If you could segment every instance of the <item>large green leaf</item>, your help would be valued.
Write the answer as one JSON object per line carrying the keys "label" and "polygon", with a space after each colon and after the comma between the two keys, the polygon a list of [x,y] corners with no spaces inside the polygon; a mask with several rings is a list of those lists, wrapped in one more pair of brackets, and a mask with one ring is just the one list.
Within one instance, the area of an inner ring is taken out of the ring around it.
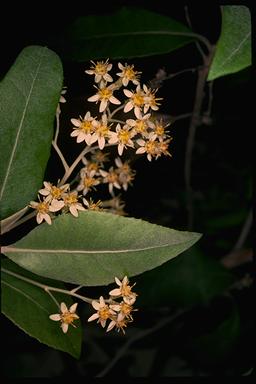
{"label": "large green leaf", "polygon": [[194,38],[193,34],[189,35],[192,31],[182,24],[170,18],[150,11],[134,8],[129,9],[124,7],[115,13],[106,15],[91,15],[79,18],[71,25],[66,35],[63,39],[60,47],[63,54],[74,60],[83,61],[98,58],[111,57],[112,59],[116,58],[139,57],[170,52],[192,41]]}
{"label": "large green leaf", "polygon": [[57,104],[59,100],[63,80],[62,65],[58,56],[53,52],[45,47],[35,46],[29,46],[22,51],[16,61],[0,84],[0,122],[1,150],[0,161],[1,165],[0,176],[1,191],[0,189],[1,219],[9,216],[18,211],[26,205],[36,196],[38,190],[42,184],[43,177],[50,152],[54,126],[54,120]]}
{"label": "large green leaf", "polygon": [[228,5],[222,7],[222,21],[221,34],[217,44],[215,55],[208,76],[208,80],[213,80],[221,76],[227,75],[241,70],[251,65],[251,18],[249,9],[245,6]]}
{"label": "large green leaf", "polygon": [[133,276],[156,267],[173,258],[191,246],[202,236],[197,233],[178,231],[153,224],[138,219],[122,217],[108,213],[88,211],[80,213],[78,218],[69,215],[62,215],[55,219],[52,225],[43,224],[37,227],[26,236],[15,244],[7,247],[3,247],[3,251],[8,257],[21,266],[40,275],[68,282],[94,286],[107,284],[113,282],[115,276],[121,278],[125,275]]}
{"label": "large green leaf", "polygon": [[[76,321],[77,328],[69,327],[67,334],[63,333],[58,323],[50,320],[49,317],[50,314],[58,313],[58,308],[49,295],[42,289],[18,278],[9,274],[8,271],[12,272],[37,281],[40,280],[41,283],[61,288],[66,288],[59,283],[40,278],[19,267],[9,260],[2,260],[1,265],[2,269],[1,276],[2,300],[1,304],[2,312],[6,316],[16,325],[31,336],[37,339],[41,342],[49,346],[66,352],[77,358],[80,356],[81,343],[82,339],[81,325],[79,320]],[[71,297],[58,293],[53,294],[59,302],[64,301],[69,307],[72,303]]]}

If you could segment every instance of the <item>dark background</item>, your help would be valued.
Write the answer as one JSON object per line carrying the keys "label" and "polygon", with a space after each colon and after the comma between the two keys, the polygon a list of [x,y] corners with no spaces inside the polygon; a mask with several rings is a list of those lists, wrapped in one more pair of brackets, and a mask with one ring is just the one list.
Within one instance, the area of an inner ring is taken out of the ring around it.
{"label": "dark background", "polygon": [[[209,124],[202,124],[197,130],[192,162],[192,185],[194,192],[195,222],[193,230],[204,234],[199,244],[170,263],[134,280],[141,295],[138,302],[139,310],[134,316],[134,323],[124,336],[113,333],[106,335],[94,324],[87,326],[85,321],[83,351],[80,361],[76,361],[64,353],[53,350],[26,335],[8,320],[2,316],[2,335],[8,335],[4,348],[3,366],[2,371],[5,377],[70,377],[76,375],[92,377],[102,372],[126,342],[139,332],[152,327],[170,314],[180,313],[173,321],[133,343],[108,374],[117,377],[158,376],[233,376],[245,374],[253,365],[253,339],[255,335],[254,319],[252,313],[255,300],[252,287],[239,284],[232,288],[228,287],[231,281],[239,281],[248,274],[252,275],[251,251],[252,239],[251,231],[242,247],[239,264],[227,272],[218,269],[222,259],[233,249],[252,204],[251,125],[250,116],[253,110],[249,94],[252,69],[248,68],[235,74],[217,79],[214,83],[212,114]],[[161,158],[150,163],[142,155],[134,158],[134,167],[137,173],[133,186],[123,196],[127,203],[126,210],[128,215],[176,229],[186,230],[187,222],[186,199],[184,177],[184,162],[189,119],[177,121],[171,126],[172,141],[170,145],[171,158]],[[31,44],[46,45],[57,53],[56,38],[77,16],[93,14],[107,14],[131,3],[110,1],[102,5],[86,4],[86,10],[68,6],[51,12],[40,4],[30,15],[23,9],[11,14],[11,26],[2,33],[2,58],[0,62],[0,77],[4,76],[22,49]],[[68,86],[67,102],[62,109],[63,145],[74,157],[75,144],[69,136],[70,118],[83,114],[89,106],[84,101],[91,93],[91,81],[83,74],[89,63],[74,63],[62,57],[64,70],[64,84]],[[169,73],[174,73],[186,68],[195,67],[201,64],[201,58],[194,44],[189,45],[168,54],[123,61],[134,63],[137,69],[143,72],[143,82],[152,79],[159,68],[164,68]],[[171,117],[192,111],[197,74],[188,72],[164,83],[159,92],[159,97],[165,97],[160,112]],[[220,6],[209,3],[188,6],[194,31],[205,36],[213,43],[217,41],[221,28]],[[184,5],[171,5],[166,9],[165,3],[159,1],[152,5],[145,1],[139,1],[136,5],[171,17],[186,24]],[[46,173],[48,180],[54,181],[59,169],[56,157],[53,152]],[[158,291],[160,281],[166,283],[166,292]],[[10,13],[2,13],[2,18],[10,19]],[[83,313],[85,320],[89,312],[86,307]],[[203,108],[207,107],[207,89]]]}

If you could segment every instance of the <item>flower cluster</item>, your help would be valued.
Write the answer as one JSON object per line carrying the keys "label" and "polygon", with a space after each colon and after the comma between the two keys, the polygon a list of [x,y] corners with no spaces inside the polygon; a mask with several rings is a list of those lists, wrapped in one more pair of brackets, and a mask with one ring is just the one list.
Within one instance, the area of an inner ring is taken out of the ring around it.
{"label": "flower cluster", "polygon": [[[132,65],[118,63],[118,67],[121,72],[116,73],[118,78],[115,82],[109,73],[112,69],[112,65],[108,61],[92,62],[91,68],[85,71],[88,75],[93,75],[97,92],[92,96],[88,98],[89,102],[99,103],[99,110],[100,116],[91,116],[90,112],[87,112],[84,117],[72,118],[73,130],[70,135],[76,138],[77,143],[85,142],[89,146],[97,143],[100,150],[103,150],[105,146],[116,145],[120,157],[126,149],[131,148],[135,150],[136,154],[146,154],[149,161],[153,158],[157,159],[162,155],[170,155],[168,148],[171,138],[166,130],[169,124],[165,124],[153,115],[159,108],[161,98],[156,97],[157,90],[149,88],[146,84],[140,84],[139,80],[140,72],[136,71]],[[124,114],[129,113],[135,115],[123,120],[114,118],[114,115],[123,109]],[[121,87],[126,87],[120,95],[125,97],[123,104],[117,97],[117,92],[121,92]],[[126,88],[130,83],[137,87],[133,90]],[[119,106],[111,112],[110,108],[112,105]]]}
{"label": "flower cluster", "polygon": [[[133,322],[132,312],[137,310],[133,308],[133,304],[135,303],[137,294],[132,291],[133,286],[130,286],[126,275],[121,282],[116,276],[115,281],[118,286],[119,287],[114,289],[109,292],[110,297],[108,300],[104,300],[103,296],[100,297],[98,301],[93,299],[92,303],[92,307],[97,311],[93,315],[89,317],[88,322],[96,320],[104,329],[109,319],[109,323],[106,331],[108,332],[113,329],[115,329],[119,332],[121,329],[124,334],[128,323]],[[121,299],[118,301],[116,300]]]}

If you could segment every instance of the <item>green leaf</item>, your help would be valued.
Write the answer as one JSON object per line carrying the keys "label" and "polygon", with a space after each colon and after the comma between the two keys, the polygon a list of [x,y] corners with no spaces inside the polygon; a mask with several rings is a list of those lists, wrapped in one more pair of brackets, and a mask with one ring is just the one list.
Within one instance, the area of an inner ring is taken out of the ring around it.
{"label": "green leaf", "polygon": [[[24,270],[9,260],[1,260],[1,265],[2,269],[1,274],[2,301],[1,306],[3,314],[7,317],[17,326],[25,332],[36,339],[45,344],[56,349],[67,352],[75,358],[79,358],[82,338],[81,325],[79,320],[76,321],[77,328],[69,327],[67,334],[63,333],[58,323],[49,319],[49,315],[59,312],[57,306],[48,294],[42,289],[5,272],[2,270],[10,271],[34,280],[44,284],[60,288],[66,288],[58,282],[43,279]],[[68,307],[73,303],[69,296],[59,293],[54,293],[55,298],[60,302],[64,301]]]}
{"label": "green leaf", "polygon": [[0,177],[1,191],[0,189],[1,219],[9,216],[23,208],[37,195],[37,191],[41,187],[45,170],[50,153],[55,114],[60,95],[63,80],[62,65],[58,56],[53,52],[45,47],[35,46],[29,46],[22,51],[16,61],[0,84],[0,113],[1,123],[0,127],[1,145],[1,151],[0,160],[1,164]]}
{"label": "green leaf", "polygon": [[51,226],[44,224],[37,227],[26,236],[15,244],[7,247],[3,247],[2,252],[19,265],[37,274],[63,281],[90,286],[104,285],[113,282],[115,276],[121,278],[125,275],[133,276],[156,267],[173,258],[194,244],[201,237],[198,233],[178,231],[153,224],[137,219],[123,217],[104,212],[87,211],[80,213],[78,219],[69,214],[57,217]]}
{"label": "green leaf", "polygon": [[157,268],[152,271],[145,272],[141,276],[137,277],[136,283],[136,287],[140,294],[138,298],[138,306],[144,306],[175,305],[184,307],[207,303],[215,296],[221,293],[228,288],[234,283],[235,277],[216,260],[206,255],[197,245],[183,253],[180,257]]}
{"label": "green leaf", "polygon": [[105,15],[92,15],[79,18],[71,25],[62,43],[62,48],[63,54],[74,60],[81,61],[86,61],[92,59],[111,57],[113,59],[118,58],[139,57],[170,52],[187,44],[194,40],[193,32],[182,24],[168,17],[149,11],[140,9],[123,7],[117,13]]}
{"label": "green leaf", "polygon": [[208,79],[210,81],[222,76],[237,72],[251,65],[251,18],[249,9],[245,6],[237,6],[234,5],[230,6],[222,6],[222,21],[221,34],[217,44],[215,55],[209,72]]}

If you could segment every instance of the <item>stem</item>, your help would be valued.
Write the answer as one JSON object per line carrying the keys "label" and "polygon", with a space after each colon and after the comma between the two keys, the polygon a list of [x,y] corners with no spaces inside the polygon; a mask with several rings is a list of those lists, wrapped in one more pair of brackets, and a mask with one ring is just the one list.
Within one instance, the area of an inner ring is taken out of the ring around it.
{"label": "stem", "polygon": [[[68,169],[61,180],[59,184],[60,186],[64,184],[70,176],[76,167],[85,155],[86,154],[100,147],[97,146],[99,145],[96,145],[92,147],[88,147],[88,145],[79,155]],[[106,144],[105,147],[111,146],[116,144]]]}
{"label": "stem", "polygon": [[116,364],[123,356],[129,348],[134,342],[143,338],[151,334],[160,329],[166,325],[170,322],[174,320],[179,316],[185,312],[181,311],[178,311],[177,313],[173,315],[163,319],[151,328],[142,331],[137,333],[134,337],[130,338],[118,351],[117,353],[107,366],[99,373],[95,376],[98,377],[102,377],[106,375]]}
{"label": "stem", "polygon": [[115,119],[110,119],[109,121],[113,123],[116,123],[125,124],[125,122],[121,120]]}
{"label": "stem", "polygon": [[117,108],[113,111],[112,112],[111,114],[110,112],[109,119],[110,119],[120,110],[124,108],[124,104],[123,104]]}
{"label": "stem", "polygon": [[191,172],[192,154],[193,150],[196,131],[197,126],[201,125],[199,117],[201,110],[204,97],[204,89],[208,74],[211,62],[213,58],[215,46],[210,46],[209,53],[204,59],[204,64],[198,71],[198,77],[196,89],[195,99],[189,129],[186,147],[185,162],[184,174],[187,199],[188,223],[188,229],[191,230],[193,226],[194,219],[193,198],[193,193],[191,185]]}
{"label": "stem", "polygon": [[11,225],[6,228],[5,227],[2,231],[2,235],[3,234],[22,224],[27,221],[34,217],[36,215],[36,211],[34,211],[30,213],[21,219],[15,222]]}
{"label": "stem", "polygon": [[58,146],[57,141],[59,133],[60,121],[60,110],[59,112],[57,108],[56,117],[56,126],[55,135],[53,141],[52,140],[52,145],[56,151],[58,155],[59,156],[64,168],[65,172],[67,172],[68,168],[69,168],[67,163],[59,147]]}
{"label": "stem", "polygon": [[243,226],[241,232],[237,241],[235,245],[234,246],[232,251],[234,251],[238,250],[242,248],[245,241],[248,235],[252,225],[253,219],[253,214],[252,209],[251,209],[248,214]]}
{"label": "stem", "polygon": [[8,270],[4,268],[1,268],[3,272],[4,272],[15,277],[19,279],[27,282],[40,288],[41,288],[46,291],[53,291],[66,294],[77,298],[90,304],[92,304],[91,303],[93,299],[88,298],[75,293],[75,292],[50,286],[40,283],[31,279],[18,274]]}
{"label": "stem", "polygon": [[192,113],[186,113],[184,114],[180,114],[182,115],[175,116],[171,118],[171,123],[173,123],[179,120],[185,119],[192,116]]}

